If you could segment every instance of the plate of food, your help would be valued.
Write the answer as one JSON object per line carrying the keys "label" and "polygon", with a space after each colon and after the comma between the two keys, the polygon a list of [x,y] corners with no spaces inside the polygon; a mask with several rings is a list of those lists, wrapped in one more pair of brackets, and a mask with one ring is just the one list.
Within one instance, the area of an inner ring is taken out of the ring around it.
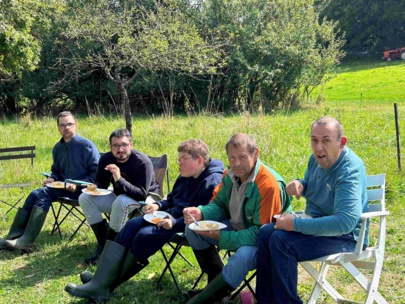
{"label": "plate of food", "polygon": [[168,213],[163,211],[155,211],[157,212],[145,214],[143,217],[144,219],[145,220],[153,224],[157,224],[159,222],[163,219],[170,219],[174,218]]}
{"label": "plate of food", "polygon": [[107,195],[111,193],[111,191],[109,190],[99,188],[98,189],[96,185],[92,184],[90,186],[89,184],[86,188],[82,189],[82,192],[90,195],[97,196]]}
{"label": "plate of food", "polygon": [[197,221],[198,225],[195,224],[197,223],[193,223],[189,225],[189,228],[196,231],[204,231],[219,230],[227,227],[228,226],[220,222],[208,220],[204,220],[202,221]]}
{"label": "plate of food", "polygon": [[[60,189],[64,189],[65,187],[65,182],[57,181],[54,182],[46,184],[47,187]],[[72,185],[73,184],[67,183],[66,184],[66,188]]]}

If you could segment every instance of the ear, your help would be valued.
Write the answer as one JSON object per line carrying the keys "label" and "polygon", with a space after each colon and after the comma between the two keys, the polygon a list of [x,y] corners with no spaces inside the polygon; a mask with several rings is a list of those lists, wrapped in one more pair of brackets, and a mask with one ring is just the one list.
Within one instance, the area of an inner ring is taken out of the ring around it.
{"label": "ear", "polygon": [[259,148],[256,148],[255,155],[254,153],[255,157],[255,161],[256,159],[256,162],[259,157]]}
{"label": "ear", "polygon": [[344,146],[345,146],[347,142],[347,138],[344,136],[342,136],[340,142],[341,140],[341,145]]}
{"label": "ear", "polygon": [[198,159],[198,165],[203,165],[204,163],[204,158],[201,156],[199,156]]}

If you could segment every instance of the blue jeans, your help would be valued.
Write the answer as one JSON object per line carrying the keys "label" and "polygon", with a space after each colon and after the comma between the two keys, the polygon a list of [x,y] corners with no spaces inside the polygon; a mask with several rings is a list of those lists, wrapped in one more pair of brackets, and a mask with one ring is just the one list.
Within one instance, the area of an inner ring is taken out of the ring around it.
{"label": "blue jeans", "polygon": [[141,260],[146,260],[166,244],[172,237],[176,233],[181,231],[175,231],[174,229],[168,230],[162,228],[158,228],[154,225],[144,220],[140,215],[139,217],[129,220],[116,237],[115,241],[130,250],[134,256]]}
{"label": "blue jeans", "polygon": [[[236,289],[246,277],[249,271],[256,269],[256,262],[257,246],[242,246],[236,250],[228,260],[228,263],[224,267],[222,271],[223,278],[228,285]],[[201,235],[196,233],[187,226],[186,227],[186,236],[189,243],[193,250],[202,250],[207,248],[212,245],[219,246],[219,240],[212,239]],[[228,226],[223,230],[233,230],[228,220],[222,222]]]}
{"label": "blue jeans", "polygon": [[340,252],[353,252],[356,244],[352,236],[348,234],[337,237],[317,237],[300,233],[274,229],[274,224],[267,224],[260,229],[258,239],[257,266],[256,291],[257,295],[257,300],[259,304],[298,303],[303,303],[297,293],[298,269],[298,262],[312,260],[323,256]]}
{"label": "blue jeans", "polygon": [[52,203],[52,202],[56,201],[58,197],[62,196],[64,197],[68,197],[72,199],[78,199],[80,193],[82,192],[78,191],[72,193],[72,192],[61,189],[46,187],[44,187],[39,189],[33,190],[28,196],[22,208],[23,208],[31,212],[34,206],[36,206],[48,212]]}

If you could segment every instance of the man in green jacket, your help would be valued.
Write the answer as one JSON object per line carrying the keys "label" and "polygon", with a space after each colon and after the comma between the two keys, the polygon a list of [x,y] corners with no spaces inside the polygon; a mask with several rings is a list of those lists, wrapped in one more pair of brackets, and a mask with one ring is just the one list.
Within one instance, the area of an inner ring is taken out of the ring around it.
{"label": "man in green jacket", "polygon": [[[259,150],[253,136],[240,133],[232,136],[226,144],[226,150],[230,168],[225,171],[221,182],[214,191],[213,198],[209,204],[204,206],[185,208],[183,212],[187,226],[186,235],[201,268],[208,276],[208,285],[187,303],[212,303],[221,299],[228,295],[239,286],[250,270],[256,269],[257,237],[261,226],[270,222],[274,222],[274,215],[289,211],[291,207],[291,198],[286,193],[286,185],[282,177],[275,171],[262,163],[259,159]],[[223,266],[221,259],[215,246],[234,252],[228,260],[227,266]],[[219,222],[214,225],[221,228],[225,223],[226,227],[221,230],[213,228],[203,228],[207,220]],[[194,222],[193,218],[197,221],[202,221],[199,228]]]}

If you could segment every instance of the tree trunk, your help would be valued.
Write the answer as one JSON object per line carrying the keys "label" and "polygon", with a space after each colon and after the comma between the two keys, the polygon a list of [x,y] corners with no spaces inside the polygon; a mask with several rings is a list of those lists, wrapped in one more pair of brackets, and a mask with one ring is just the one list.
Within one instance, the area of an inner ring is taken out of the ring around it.
{"label": "tree trunk", "polygon": [[126,124],[126,128],[130,133],[132,136],[132,125],[131,112],[128,95],[128,94],[125,86],[123,82],[119,83],[119,89],[122,102],[125,120]]}

